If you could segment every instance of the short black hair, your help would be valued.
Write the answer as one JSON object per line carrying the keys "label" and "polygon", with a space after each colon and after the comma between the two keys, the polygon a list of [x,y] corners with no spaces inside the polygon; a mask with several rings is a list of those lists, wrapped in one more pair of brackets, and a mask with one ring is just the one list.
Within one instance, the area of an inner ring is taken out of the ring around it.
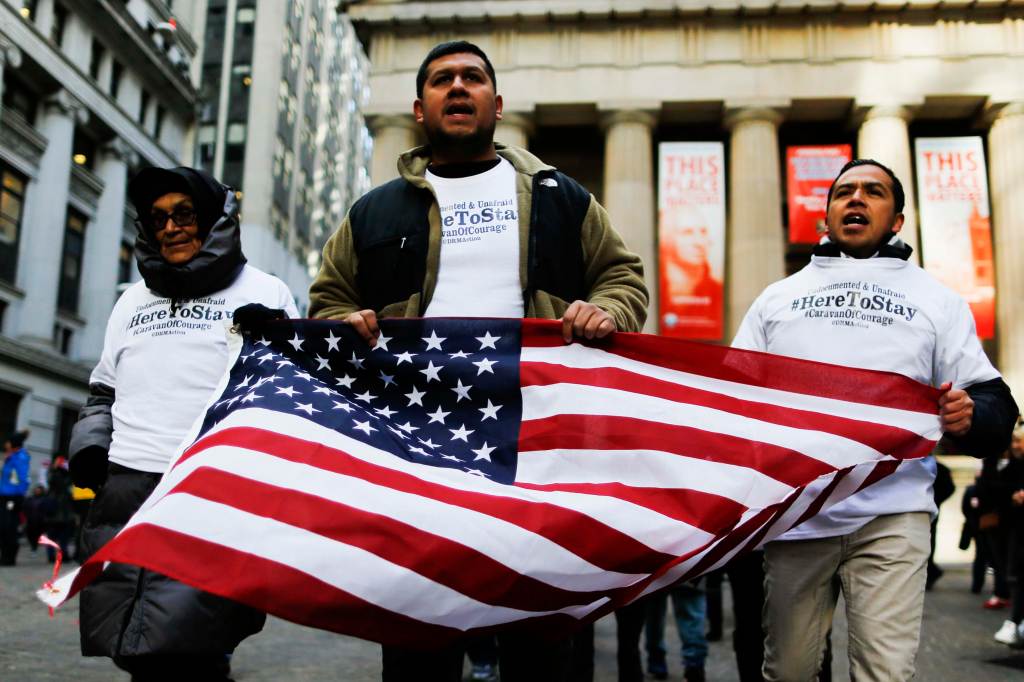
{"label": "short black hair", "polygon": [[458,40],[441,43],[432,48],[421,64],[417,73],[416,82],[417,97],[422,98],[429,64],[437,59],[451,54],[470,53],[480,57],[484,63],[486,71],[496,90],[496,77],[494,69],[489,59],[482,49],[476,45],[464,40]]}
{"label": "short black hair", "polygon": [[17,448],[21,448],[29,435],[27,431],[16,431],[7,436],[7,442],[10,443],[11,447]]}
{"label": "short black hair", "polygon": [[834,189],[837,181],[848,170],[855,167],[869,165],[875,166],[883,170],[890,178],[892,182],[892,189],[896,214],[901,214],[905,206],[905,193],[902,184],[893,171],[882,163],[872,159],[862,158],[852,160],[843,166],[832,183],[828,191],[826,207],[830,205]]}

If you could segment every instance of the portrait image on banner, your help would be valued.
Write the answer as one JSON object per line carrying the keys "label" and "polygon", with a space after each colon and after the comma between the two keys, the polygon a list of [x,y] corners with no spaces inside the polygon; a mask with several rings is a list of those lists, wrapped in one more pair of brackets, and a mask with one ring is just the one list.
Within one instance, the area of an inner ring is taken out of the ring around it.
{"label": "portrait image on banner", "polygon": [[723,144],[716,142],[680,142],[659,144],[659,330],[662,335],[690,339],[721,340],[723,332],[723,290],[725,226],[725,172]]}
{"label": "portrait image on banner", "polygon": [[852,146],[847,144],[830,145],[790,146],[786,150],[787,174],[788,233],[790,243],[817,243],[825,231],[825,221],[827,198],[829,188],[843,166],[852,159]]}
{"label": "portrait image on banner", "polygon": [[915,142],[917,181],[923,266],[931,274],[964,297],[972,310],[979,338],[993,339],[995,331],[995,284],[986,163],[981,137],[944,137],[940,138],[917,138]]}

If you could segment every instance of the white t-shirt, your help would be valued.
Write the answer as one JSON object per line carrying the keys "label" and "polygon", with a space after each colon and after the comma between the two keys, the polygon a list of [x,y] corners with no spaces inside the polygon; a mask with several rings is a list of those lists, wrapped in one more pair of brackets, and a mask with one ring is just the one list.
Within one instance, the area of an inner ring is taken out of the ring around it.
{"label": "white t-shirt", "polygon": [[[894,258],[857,259],[813,256],[810,264],[794,275],[769,286],[750,307],[733,342],[733,346],[840,365],[895,372],[936,387],[949,380],[956,389],[999,377],[977,339],[973,318],[966,301],[914,264]],[[935,473],[934,457],[904,461],[892,475],[837,504],[781,536],[783,540],[829,537],[851,533],[879,515],[918,511],[935,512],[932,489]]]}
{"label": "white t-shirt", "polygon": [[298,316],[289,288],[281,281],[247,264],[229,287],[206,297],[181,301],[172,309],[172,300],[155,295],[141,280],[128,288],[115,304],[107,325],[102,357],[90,376],[90,383],[100,383],[115,389],[115,401],[112,408],[113,432],[108,460],[136,470],[160,473],[165,471],[181,442],[206,405],[226,369],[227,341],[225,331],[236,308],[249,303],[260,303],[268,307],[284,309],[289,318]]}
{"label": "white t-shirt", "polygon": [[502,157],[496,166],[482,173],[462,178],[443,178],[427,170],[426,178],[433,188],[439,204],[442,229],[438,277],[433,295],[425,313],[427,317],[457,316],[522,318],[524,311],[523,295],[519,269],[519,229],[514,167]]}

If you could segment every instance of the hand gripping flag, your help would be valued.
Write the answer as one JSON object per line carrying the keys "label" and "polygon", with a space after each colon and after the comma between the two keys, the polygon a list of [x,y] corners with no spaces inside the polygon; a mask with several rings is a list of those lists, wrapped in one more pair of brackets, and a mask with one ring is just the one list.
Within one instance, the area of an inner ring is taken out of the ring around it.
{"label": "hand gripping flag", "polygon": [[235,359],[199,424],[151,497],[123,530],[79,570],[39,592],[51,607],[60,604],[98,574],[108,560],[136,564],[299,623],[392,644],[437,643],[506,626],[563,632],[652,591],[713,569],[895,470],[902,459],[926,456],[940,436],[936,390],[899,376],[638,334],[616,334],[603,341],[564,344],[559,322],[480,319],[383,320],[380,341],[371,351],[346,324],[302,320],[271,322],[253,336],[232,335]]}

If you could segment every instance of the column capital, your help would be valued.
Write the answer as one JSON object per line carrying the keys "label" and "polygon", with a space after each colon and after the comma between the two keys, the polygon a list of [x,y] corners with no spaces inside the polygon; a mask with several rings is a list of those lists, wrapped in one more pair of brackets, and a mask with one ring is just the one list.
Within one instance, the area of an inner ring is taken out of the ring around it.
{"label": "column capital", "polygon": [[777,127],[783,121],[784,117],[783,113],[777,108],[772,106],[749,106],[730,108],[727,103],[726,114],[723,123],[724,127],[731,130],[741,123],[756,121],[761,121],[768,122]]}
{"label": "column capital", "polygon": [[532,135],[535,130],[535,121],[532,113],[520,111],[503,111],[501,119],[498,122],[498,126],[509,126],[519,128],[525,132],[527,136]]}
{"label": "column capital", "polygon": [[134,166],[138,163],[139,155],[131,145],[121,138],[116,137],[104,145],[101,150],[104,155],[109,158],[124,162],[128,165]]}
{"label": "column capital", "polygon": [[864,105],[861,122],[882,118],[897,118],[909,123],[914,117],[914,109],[911,105],[895,104],[886,104],[882,105]]}
{"label": "column capital", "polygon": [[15,68],[20,67],[22,59],[22,54],[20,49],[13,43],[0,34],[0,70],[8,66]]}
{"label": "column capital", "polygon": [[603,130],[607,130],[616,125],[626,123],[639,123],[651,129],[653,129],[657,123],[656,109],[652,108],[636,108],[606,109],[603,107],[599,107],[600,115],[600,125]]}
{"label": "column capital", "polygon": [[419,133],[420,127],[411,114],[368,114],[365,119],[368,127],[373,135],[376,136],[378,132],[386,128],[398,128],[410,130]]}
{"label": "column capital", "polygon": [[62,88],[44,100],[44,105],[51,110],[58,111],[74,119],[76,123],[81,124],[88,123],[89,113],[85,105],[72,95],[66,90]]}

